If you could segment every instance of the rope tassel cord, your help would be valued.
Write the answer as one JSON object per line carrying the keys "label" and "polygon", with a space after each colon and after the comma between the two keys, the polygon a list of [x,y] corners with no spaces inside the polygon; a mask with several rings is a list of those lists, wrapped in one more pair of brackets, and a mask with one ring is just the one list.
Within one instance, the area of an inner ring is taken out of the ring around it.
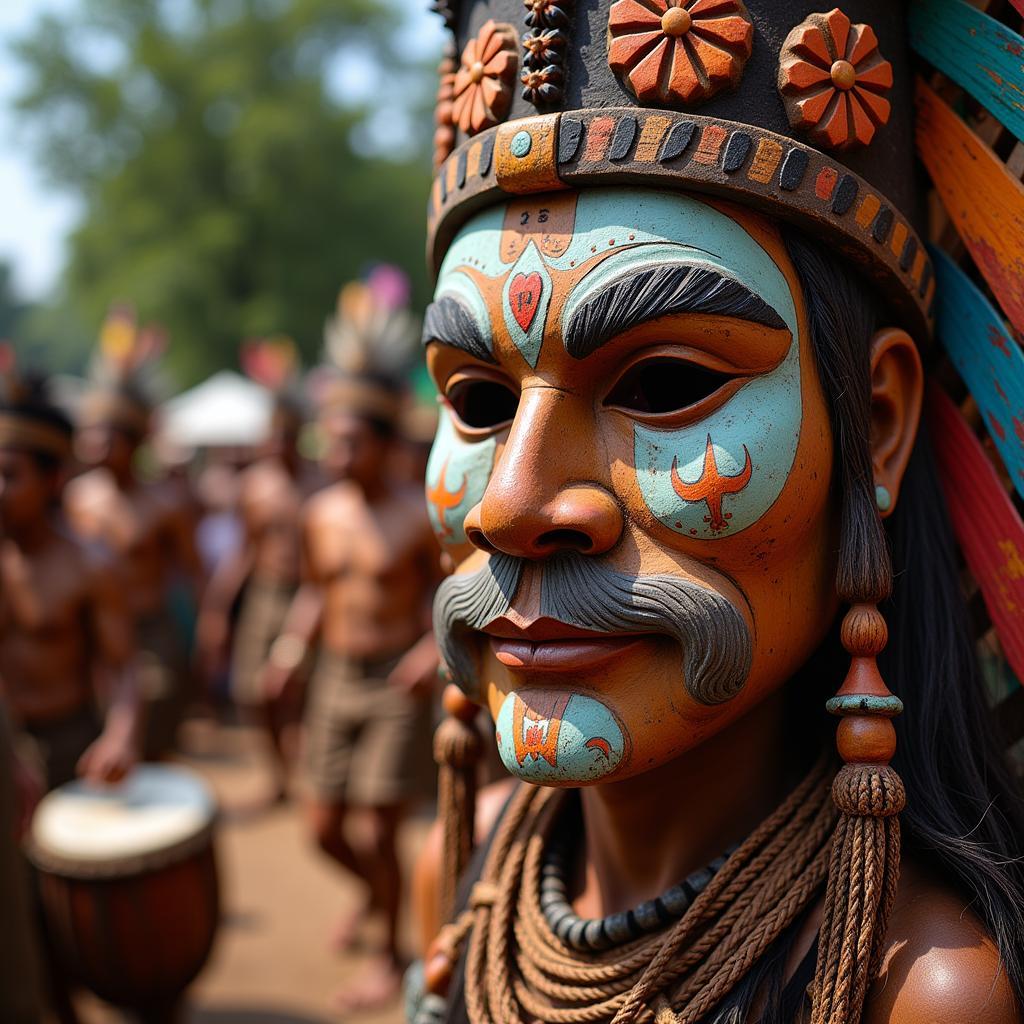
{"label": "rope tassel cord", "polygon": [[907,801],[901,778],[888,764],[895,752],[896,737],[891,718],[902,711],[902,702],[888,690],[878,671],[876,658],[887,642],[886,622],[874,605],[856,604],[849,610],[842,624],[841,639],[852,659],[850,670],[838,694],[827,703],[828,710],[842,717],[837,732],[837,747],[845,763],[832,785],[833,799],[840,814],[833,843],[812,999],[812,1024],[855,1024],[860,1021],[869,984],[878,974],[886,928],[895,899],[900,861],[900,829],[898,815]]}

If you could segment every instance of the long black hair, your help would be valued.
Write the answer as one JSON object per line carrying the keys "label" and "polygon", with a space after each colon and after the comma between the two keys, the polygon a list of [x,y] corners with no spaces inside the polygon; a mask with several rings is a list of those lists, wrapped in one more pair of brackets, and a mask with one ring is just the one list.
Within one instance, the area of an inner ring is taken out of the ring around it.
{"label": "long black hair", "polygon": [[[842,597],[878,598],[889,629],[889,641],[878,662],[889,688],[903,700],[906,712],[896,719],[897,751],[893,764],[906,785],[907,801],[901,819],[904,852],[932,869],[960,892],[992,937],[1018,999],[1024,1004],[1024,863],[1019,852],[1024,835],[1024,794],[1011,772],[987,703],[967,606],[959,581],[955,541],[938,478],[927,423],[921,425],[893,514],[881,525],[875,508],[870,453],[870,341],[883,320],[875,298],[859,276],[801,233],[785,227],[782,232],[807,303],[812,348],[828,406],[835,447],[834,485],[842,519],[837,564],[837,589]],[[761,1024],[782,1024],[782,983],[787,951],[796,933],[791,929],[708,1019],[716,1024],[745,1021],[756,993],[768,998]],[[800,689],[803,719],[815,721],[825,742],[831,743],[835,725],[806,704],[829,695]],[[840,668],[844,657],[835,636],[817,661]],[[831,671],[822,683],[834,691],[842,676]]]}

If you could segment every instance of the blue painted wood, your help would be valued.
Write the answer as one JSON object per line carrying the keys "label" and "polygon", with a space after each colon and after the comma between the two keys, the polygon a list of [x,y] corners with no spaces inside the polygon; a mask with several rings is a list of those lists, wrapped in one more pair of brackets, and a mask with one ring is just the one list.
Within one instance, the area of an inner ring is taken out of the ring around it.
{"label": "blue painted wood", "polygon": [[931,252],[937,280],[936,295],[937,332],[939,339],[981,410],[989,433],[993,440],[1018,492],[1024,497],[1024,355],[1019,344],[1007,330],[1002,319],[981,292],[942,250],[932,247]]}
{"label": "blue painted wood", "polygon": [[922,56],[944,74],[968,91],[1019,139],[1024,140],[1024,38],[997,20],[960,0],[912,0],[909,9],[910,45]]}

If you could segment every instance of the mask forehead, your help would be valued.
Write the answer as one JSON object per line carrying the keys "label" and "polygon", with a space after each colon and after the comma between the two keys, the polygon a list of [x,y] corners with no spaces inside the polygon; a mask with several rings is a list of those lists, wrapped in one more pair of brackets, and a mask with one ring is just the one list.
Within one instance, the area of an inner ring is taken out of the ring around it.
{"label": "mask forehead", "polygon": [[[447,295],[462,300],[493,355],[494,327],[502,325],[528,363],[536,367],[541,345],[550,332],[549,315],[557,291],[565,295],[558,312],[562,327],[580,305],[611,281],[656,263],[673,262],[712,268],[761,296],[778,312],[795,337],[798,328],[790,287],[774,260],[736,220],[706,202],[684,195],[646,190],[592,189],[579,193],[555,194],[487,209],[469,221],[457,235],[442,264],[434,299]],[[488,297],[494,281],[501,281],[501,311],[489,309]],[[571,279],[560,289],[556,284],[564,274]]]}

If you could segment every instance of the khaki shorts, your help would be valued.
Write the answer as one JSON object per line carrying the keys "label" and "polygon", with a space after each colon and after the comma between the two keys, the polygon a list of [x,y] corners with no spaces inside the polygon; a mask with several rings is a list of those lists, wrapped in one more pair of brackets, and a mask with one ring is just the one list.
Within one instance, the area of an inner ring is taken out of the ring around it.
{"label": "khaki shorts", "polygon": [[295,587],[282,584],[251,581],[246,589],[233,642],[231,673],[232,697],[238,705],[262,705],[265,701],[260,688],[261,676],[270,648],[282,629],[295,592]]}
{"label": "khaki shorts", "polygon": [[306,762],[311,787],[316,797],[324,802],[376,807],[393,805],[430,795],[435,780],[432,757],[432,714],[429,700],[415,698],[388,685],[385,680],[399,658],[377,663],[356,662],[331,652],[321,651],[313,674],[305,717]]}
{"label": "khaki shorts", "polygon": [[142,753],[145,760],[157,760],[173,749],[178,728],[191,695],[187,653],[175,619],[167,609],[137,618],[136,622],[137,676],[143,707]]}

